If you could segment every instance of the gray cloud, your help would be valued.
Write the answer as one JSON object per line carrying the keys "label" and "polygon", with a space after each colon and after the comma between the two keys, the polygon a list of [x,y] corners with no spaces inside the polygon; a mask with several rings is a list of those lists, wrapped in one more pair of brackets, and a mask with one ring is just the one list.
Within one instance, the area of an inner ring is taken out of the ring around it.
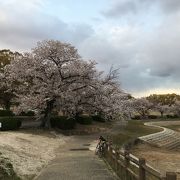
{"label": "gray cloud", "polygon": [[149,31],[142,29],[138,24],[135,26],[129,25],[125,26],[111,27],[107,27],[109,33],[108,34],[104,28],[105,33],[103,35],[104,38],[98,34],[87,39],[82,45],[83,46],[82,51],[83,54],[88,57],[92,57],[99,62],[102,69],[106,70],[110,67],[111,63],[120,68],[120,78],[123,87],[130,92],[134,93],[147,91],[148,93],[150,89],[171,89],[180,87],[180,83],[179,79],[180,73],[180,53],[179,49],[180,45],[180,25],[176,22],[180,22],[180,14],[178,12],[174,14],[163,19],[160,24]]}
{"label": "gray cloud", "polygon": [[32,1],[28,7],[26,3],[21,5],[19,8],[25,9],[22,11],[17,11],[16,0],[15,0],[10,4],[5,4],[0,7],[0,26],[1,24],[0,32],[0,36],[1,40],[0,47],[5,47],[14,49],[14,48],[22,50],[27,50],[31,47],[33,47],[35,42],[45,39],[57,39],[75,44],[75,45],[84,40],[93,34],[93,30],[90,25],[84,24],[68,24],[57,18],[44,13],[39,9],[43,5],[41,0],[30,0]]}
{"label": "gray cloud", "polygon": [[179,72],[180,66],[180,53],[179,49],[180,45],[180,25],[176,22],[180,22],[180,13],[165,19],[161,25],[156,29],[155,30],[156,33],[150,34],[149,38],[147,39],[146,40],[143,51],[145,53],[145,57],[144,61],[147,66],[149,66],[150,70],[150,75],[163,77],[172,76],[178,79],[180,75],[180,70]]}
{"label": "gray cloud", "polygon": [[102,13],[105,17],[116,18],[120,18],[118,17],[124,18],[124,15],[133,15],[135,14],[144,12],[145,15],[146,13],[154,7],[160,8],[159,9],[159,10],[165,13],[170,13],[177,12],[180,8],[180,1],[178,0],[114,0],[109,9],[104,10]]}
{"label": "gray cloud", "polygon": [[102,27],[103,31],[98,31],[97,33],[90,37],[80,44],[78,48],[83,56],[89,59],[94,59],[98,61],[100,65],[101,66],[106,67],[105,69],[113,64],[118,67],[121,68],[127,68],[132,65],[131,64],[134,59],[137,52],[137,48],[136,47],[138,39],[138,31],[136,28],[130,27],[126,27],[122,28],[118,27]]}
{"label": "gray cloud", "polygon": [[145,8],[147,12],[148,8],[149,9],[151,4],[153,0],[152,1],[148,0],[135,0],[137,1],[131,0],[114,0],[112,4],[110,5],[109,9],[104,10],[102,13],[105,17],[116,18],[124,18],[125,15],[129,15],[136,14],[140,11],[143,11]]}
{"label": "gray cloud", "polygon": [[113,5],[111,8],[106,11],[104,11],[101,13],[107,17],[119,17],[125,14],[132,13],[137,13],[137,3],[136,5],[135,1],[134,1],[128,0],[130,1],[121,2],[123,1],[117,2],[114,4]]}
{"label": "gray cloud", "polygon": [[[27,2],[22,0],[13,0],[9,3],[3,2],[0,7],[0,48],[9,48],[13,50],[28,50],[35,45],[37,41],[45,39],[57,39],[74,44],[78,48],[81,55],[86,58],[95,60],[99,63],[97,68],[107,71],[112,64],[116,67],[120,67],[120,80],[123,88],[131,93],[136,94],[137,92],[142,93],[151,89],[173,88],[180,89],[180,83],[179,79],[180,73],[180,53],[179,49],[180,45],[180,26],[178,22],[180,22],[180,0],[174,0],[113,0],[113,5],[108,10],[104,10],[103,15],[106,17],[110,17],[117,21],[113,24],[111,19],[107,18],[101,22],[101,17],[94,17],[99,22],[94,30],[89,24],[67,23],[58,18],[47,14],[41,10],[44,5],[45,0],[31,0]],[[126,19],[127,23],[122,25],[119,20],[118,17]],[[136,23],[140,17],[145,19],[143,24]],[[157,18],[157,12],[151,11],[154,8],[161,12]],[[131,15],[135,23],[133,25],[129,18]],[[143,18],[146,13],[150,17],[149,19]],[[17,10],[17,1],[19,4],[21,11]]]}
{"label": "gray cloud", "polygon": [[180,8],[180,1],[178,0],[158,0],[160,1],[156,0],[157,1],[164,12],[169,13],[175,12],[179,10]]}
{"label": "gray cloud", "polygon": [[[121,69],[121,79],[123,87],[129,91],[134,93],[141,92],[149,91],[151,89],[180,89],[180,83],[179,79],[180,73],[180,53],[179,49],[180,45],[180,27],[178,22],[180,21],[180,0],[135,0],[137,1],[130,0],[126,1],[122,0],[114,0],[112,4],[109,9],[103,11],[103,15],[114,20],[126,20],[126,24],[131,28],[132,20],[134,21],[133,26],[137,27],[137,32],[134,36],[130,38],[133,45],[130,47],[124,47],[128,55],[118,57],[123,59],[122,62],[125,61],[129,66],[125,69]],[[121,44],[124,42],[119,42],[119,52],[124,51]],[[142,23],[139,23],[139,19],[142,19]],[[118,61],[114,61],[114,64],[118,64]],[[133,51],[128,51],[133,48]],[[131,57],[129,61],[128,56]],[[128,33],[130,36],[130,30]],[[122,27],[121,23],[119,26]]]}

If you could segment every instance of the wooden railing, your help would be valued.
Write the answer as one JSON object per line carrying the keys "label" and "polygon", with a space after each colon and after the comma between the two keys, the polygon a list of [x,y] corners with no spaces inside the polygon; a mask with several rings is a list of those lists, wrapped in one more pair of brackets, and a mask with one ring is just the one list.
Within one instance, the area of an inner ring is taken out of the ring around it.
{"label": "wooden railing", "polygon": [[131,154],[126,150],[123,151],[119,150],[118,151],[114,149],[113,148],[111,144],[107,142],[106,145],[104,154],[104,158],[105,160],[112,168],[120,178],[122,180],[177,180],[177,176],[175,172],[166,172],[166,174],[164,175],[159,172],[149,165],[147,164],[144,158],[141,158],[139,159]]}

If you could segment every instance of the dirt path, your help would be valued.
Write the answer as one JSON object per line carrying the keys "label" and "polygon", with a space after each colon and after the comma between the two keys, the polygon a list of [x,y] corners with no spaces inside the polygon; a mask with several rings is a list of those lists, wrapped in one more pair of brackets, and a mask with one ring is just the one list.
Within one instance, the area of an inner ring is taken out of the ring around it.
{"label": "dirt path", "polygon": [[140,144],[133,148],[133,149],[131,153],[137,157],[140,158],[145,158],[148,164],[155,168],[163,174],[165,174],[165,172],[176,172],[178,176],[178,180],[180,179],[180,150],[177,149],[176,151],[172,150],[167,150],[155,147],[145,144]]}
{"label": "dirt path", "polygon": [[[34,179],[35,180],[50,180],[48,179],[55,180],[113,180],[118,179],[113,173],[113,172],[109,170],[103,160],[100,159],[96,156],[95,155],[93,150],[95,146],[94,146],[96,141],[92,141],[96,139],[96,137],[92,136],[74,136],[74,137],[70,139],[68,143],[64,147],[59,149],[58,152],[57,157],[44,169],[40,172],[39,176]],[[90,147],[88,145],[92,144]]]}

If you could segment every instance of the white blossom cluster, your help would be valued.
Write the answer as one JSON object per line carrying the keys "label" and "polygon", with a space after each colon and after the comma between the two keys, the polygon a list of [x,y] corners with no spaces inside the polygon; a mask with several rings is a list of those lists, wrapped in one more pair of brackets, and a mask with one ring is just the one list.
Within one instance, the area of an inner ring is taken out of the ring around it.
{"label": "white blossom cluster", "polygon": [[179,116],[178,117],[180,116],[180,101],[178,100],[177,99],[173,105],[169,107],[169,112],[173,113]]}
{"label": "white blossom cluster", "polygon": [[131,106],[135,113],[137,113],[143,118],[147,118],[148,114],[149,114],[149,110],[151,110],[153,106],[154,105],[145,98],[138,98],[136,99],[132,99],[131,102]]}

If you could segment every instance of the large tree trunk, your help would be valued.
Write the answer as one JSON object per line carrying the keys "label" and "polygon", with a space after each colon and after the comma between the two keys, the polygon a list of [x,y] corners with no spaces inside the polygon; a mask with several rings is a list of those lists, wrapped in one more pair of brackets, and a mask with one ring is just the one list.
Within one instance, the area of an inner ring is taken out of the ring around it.
{"label": "large tree trunk", "polygon": [[77,120],[80,114],[81,113],[77,112],[75,114],[75,119]]}
{"label": "large tree trunk", "polygon": [[41,124],[40,127],[45,128],[51,129],[51,125],[50,121],[51,117],[51,113],[53,109],[53,107],[55,100],[50,100],[52,101],[47,102],[47,106],[45,110],[44,116],[41,120]]}
{"label": "large tree trunk", "polygon": [[4,104],[4,106],[6,110],[10,110],[11,102],[10,101],[6,101]]}
{"label": "large tree trunk", "polygon": [[141,115],[141,119],[144,120],[148,119],[148,114],[146,112],[145,112],[138,113]]}
{"label": "large tree trunk", "polygon": [[164,114],[164,112],[160,112],[161,114],[161,118],[163,118]]}

